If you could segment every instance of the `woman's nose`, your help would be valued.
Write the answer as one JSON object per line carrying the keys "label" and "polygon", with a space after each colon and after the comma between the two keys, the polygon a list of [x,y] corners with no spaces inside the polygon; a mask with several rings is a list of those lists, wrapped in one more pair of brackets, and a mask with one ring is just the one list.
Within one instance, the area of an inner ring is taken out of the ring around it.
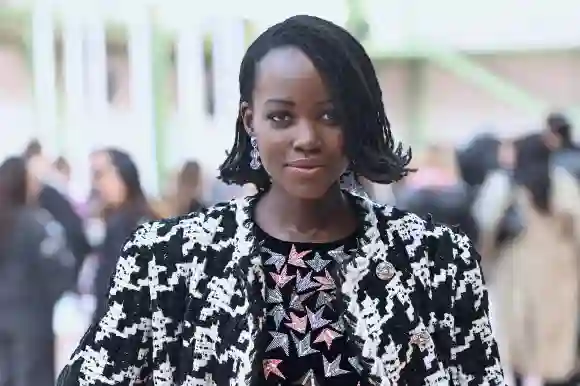
{"label": "woman's nose", "polygon": [[296,135],[294,143],[295,148],[302,151],[308,151],[310,152],[318,150],[320,146],[320,140],[314,123],[303,120],[296,127]]}

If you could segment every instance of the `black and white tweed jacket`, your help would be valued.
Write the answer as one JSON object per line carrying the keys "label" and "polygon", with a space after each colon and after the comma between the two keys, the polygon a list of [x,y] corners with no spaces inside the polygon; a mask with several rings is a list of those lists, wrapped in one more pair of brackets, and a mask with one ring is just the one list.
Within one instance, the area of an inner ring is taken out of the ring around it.
{"label": "black and white tweed jacket", "polygon": [[[136,230],[125,245],[112,280],[107,313],[100,322],[89,329],[59,378],[58,386],[121,385],[137,385],[148,382],[158,386],[247,385],[256,380],[261,363],[257,347],[264,318],[265,281],[252,214],[257,195],[218,205],[197,214],[144,224]],[[359,214],[363,229],[356,255],[339,257],[342,284],[339,297],[348,340],[357,347],[366,380],[378,385],[503,385],[504,381],[497,348],[488,317],[488,298],[479,265],[478,256],[468,238],[446,227],[437,225],[391,207],[380,206],[365,198],[351,195]]]}

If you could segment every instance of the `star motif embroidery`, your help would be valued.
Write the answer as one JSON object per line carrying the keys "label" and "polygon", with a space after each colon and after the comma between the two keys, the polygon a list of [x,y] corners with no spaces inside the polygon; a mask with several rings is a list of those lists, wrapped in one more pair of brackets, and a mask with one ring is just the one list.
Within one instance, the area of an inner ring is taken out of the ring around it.
{"label": "star motif embroidery", "polygon": [[268,289],[267,303],[273,304],[282,303],[283,301],[283,297],[281,292],[279,288],[275,287],[274,289]]}
{"label": "star motif embroidery", "polygon": [[345,330],[344,321],[341,319],[339,319],[339,320],[331,325],[332,328],[339,332],[344,332]]}
{"label": "star motif embroidery", "polygon": [[291,331],[292,338],[296,347],[298,357],[302,357],[319,352],[319,350],[312,348],[310,344],[311,338],[311,334],[310,332],[301,340],[297,338],[295,334]]}
{"label": "star motif embroidery", "polygon": [[279,377],[283,379],[286,379],[284,375],[282,373],[278,368],[278,367],[282,362],[282,360],[276,359],[267,359],[263,361],[263,366],[264,376],[267,380],[269,376],[272,373]]}
{"label": "star motif embroidery", "polygon": [[286,355],[287,357],[289,354],[289,342],[288,337],[286,334],[275,332],[269,332],[273,339],[270,343],[266,349],[266,352],[279,348],[282,348]]}
{"label": "star motif embroidery", "polygon": [[[278,356],[285,359],[266,359],[262,361],[265,379],[277,384],[285,381],[300,386],[319,386],[324,377],[328,378],[340,376],[344,374],[361,374],[363,368],[356,356],[350,358],[344,353],[329,352],[336,349],[335,341],[344,335],[344,322],[341,317],[327,319],[323,316],[326,308],[333,309],[338,284],[329,272],[335,261],[341,263],[351,256],[341,246],[325,254],[310,250],[298,251],[302,248],[300,244],[290,246],[288,254],[282,255],[266,248],[262,249],[267,253],[264,264],[274,266],[269,273],[272,279],[266,292],[266,301],[269,305],[267,314],[269,319],[271,339],[265,348],[265,352],[271,352],[279,354],[267,354],[274,357]],[[289,378],[281,371],[287,372],[286,357],[290,356],[290,344],[295,346],[295,354],[298,358],[309,357],[308,361],[318,361],[321,355],[324,374],[319,374],[320,380],[316,376],[313,368],[303,373],[295,373]],[[343,364],[346,368],[341,368],[341,359],[344,354],[349,364]],[[287,285],[295,278],[292,286]],[[327,352],[328,358],[321,352]],[[314,294],[316,298],[309,300]],[[282,362],[286,364],[280,369]],[[332,360],[334,355],[339,355]]]}
{"label": "star motif embroidery", "polygon": [[271,315],[274,319],[274,321],[276,325],[276,329],[279,329],[281,323],[283,319],[288,319],[288,317],[285,311],[283,305],[279,304],[275,306],[268,312],[268,315]]}
{"label": "star motif embroidery", "polygon": [[324,306],[314,313],[307,308],[306,309],[308,317],[312,330],[315,330],[323,327],[329,324],[331,320],[323,319],[322,315],[324,311]]}
{"label": "star motif embroidery", "polygon": [[332,305],[333,297],[327,293],[325,292],[320,292],[316,303],[316,308],[319,308],[323,306],[327,306],[332,309]]}
{"label": "star motif embroidery", "polygon": [[325,377],[329,378],[332,377],[348,373],[350,372],[348,371],[340,368],[340,366],[341,354],[339,354],[336,359],[329,363],[327,359],[323,356],[324,371]]}
{"label": "star motif embroidery", "polygon": [[285,325],[294,330],[302,334],[304,334],[306,330],[307,322],[307,316],[299,317],[295,314],[292,311],[290,314],[291,322],[289,322],[285,323]]}
{"label": "star motif embroidery", "polygon": [[313,371],[311,368],[305,375],[301,377],[298,381],[294,382],[295,385],[308,386],[320,386],[319,382],[317,381]]}
{"label": "star motif embroidery", "polygon": [[363,369],[363,368],[358,358],[356,357],[349,357],[348,360],[349,364],[355,369],[357,373],[361,374]]}
{"label": "star motif embroidery", "polygon": [[313,259],[306,261],[306,262],[314,271],[319,272],[327,266],[331,261],[322,259],[319,253],[317,252],[314,257]]}
{"label": "star motif embroidery", "polygon": [[291,296],[289,307],[296,310],[300,311],[304,311],[305,310],[303,304],[303,302],[315,293],[315,292],[308,293],[301,295],[299,295],[295,292],[293,292]]}
{"label": "star motif embroidery", "polygon": [[271,277],[273,278],[276,283],[277,288],[281,288],[283,287],[295,277],[295,275],[287,275],[287,266],[284,266],[281,273],[279,274],[275,274],[277,273],[270,272]]}
{"label": "star motif embroidery", "polygon": [[304,292],[308,290],[319,286],[319,284],[315,282],[313,282],[311,276],[313,271],[309,271],[306,276],[302,277],[301,278],[300,272],[297,272],[296,284],[296,288],[298,293]]}
{"label": "star motif embroidery", "polygon": [[282,267],[285,263],[286,258],[284,255],[274,252],[269,249],[265,247],[262,247],[262,250],[266,252],[272,256],[264,262],[264,265],[273,265],[276,267],[276,271],[279,272]]}
{"label": "star motif embroidery", "polygon": [[316,292],[309,292],[311,293],[307,293],[300,295],[300,301],[304,303],[309,297],[313,296]]}
{"label": "star motif embroidery", "polygon": [[288,264],[298,267],[306,268],[306,264],[303,260],[304,257],[312,251],[309,251],[297,252],[295,247],[296,246],[292,245],[290,253],[288,257]]}
{"label": "star motif embroidery", "polygon": [[336,338],[341,336],[342,335],[330,329],[326,328],[322,330],[322,331],[318,336],[314,342],[315,343],[322,343],[322,342],[326,343],[328,351],[329,350],[330,350],[332,343]]}
{"label": "star motif embroidery", "polygon": [[327,270],[325,270],[325,275],[324,277],[318,276],[313,279],[321,285],[318,289],[319,291],[335,289],[336,287],[334,281]]}
{"label": "star motif embroidery", "polygon": [[341,263],[346,260],[350,257],[350,254],[344,251],[344,246],[341,246],[337,248],[328,252],[328,255],[332,257],[336,262]]}
{"label": "star motif embroidery", "polygon": [[300,299],[300,295],[299,295],[295,292],[293,292],[290,299],[289,307],[296,310],[301,311],[305,310]]}

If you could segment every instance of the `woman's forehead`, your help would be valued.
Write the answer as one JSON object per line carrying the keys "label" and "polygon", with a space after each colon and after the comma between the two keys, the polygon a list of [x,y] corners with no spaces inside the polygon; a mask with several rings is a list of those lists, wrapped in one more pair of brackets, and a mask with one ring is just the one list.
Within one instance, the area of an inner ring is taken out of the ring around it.
{"label": "woman's forehead", "polygon": [[307,97],[310,102],[316,100],[317,103],[328,100],[329,94],[320,73],[307,55],[297,48],[293,47],[281,47],[272,50],[264,56],[257,66],[256,79],[254,90],[254,96],[263,103],[269,100],[274,101],[295,101],[296,97],[302,99]]}

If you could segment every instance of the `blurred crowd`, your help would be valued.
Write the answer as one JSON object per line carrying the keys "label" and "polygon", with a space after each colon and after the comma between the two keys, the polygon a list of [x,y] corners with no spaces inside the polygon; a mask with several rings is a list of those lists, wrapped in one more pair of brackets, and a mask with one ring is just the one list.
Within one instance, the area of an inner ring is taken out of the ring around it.
{"label": "blurred crowd", "polygon": [[[504,364],[516,384],[522,384],[525,377],[535,376],[546,384],[575,384],[580,336],[579,317],[580,205],[580,149],[572,141],[572,127],[566,116],[554,112],[532,132],[519,138],[501,138],[491,133],[481,133],[459,148],[446,144],[431,144],[416,154],[414,161],[417,171],[395,185],[377,185],[360,178],[364,192],[380,202],[391,204],[460,229],[478,245],[492,300],[492,317]],[[0,170],[0,386],[51,385],[64,357],[68,356],[89,322],[102,313],[109,281],[125,238],[141,222],[199,211],[211,204],[255,191],[252,187],[231,187],[207,178],[198,161],[189,161],[173,174],[160,197],[148,197],[142,189],[138,167],[127,152],[113,148],[100,149],[90,154],[91,192],[82,200],[70,194],[71,166],[65,158],[52,159],[44,154],[41,143],[32,140],[21,154],[1,161]]]}

